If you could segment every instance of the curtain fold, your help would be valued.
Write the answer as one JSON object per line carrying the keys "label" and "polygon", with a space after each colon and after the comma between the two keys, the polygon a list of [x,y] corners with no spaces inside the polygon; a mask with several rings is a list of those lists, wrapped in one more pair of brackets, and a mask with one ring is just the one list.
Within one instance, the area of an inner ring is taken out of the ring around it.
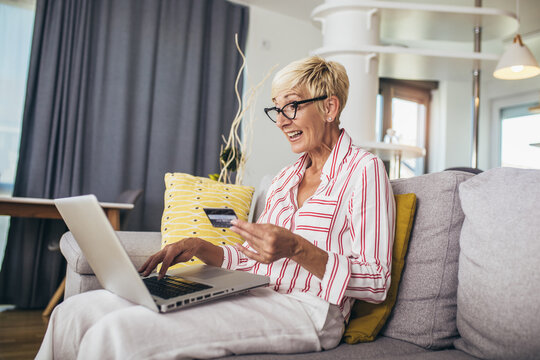
{"label": "curtain fold", "polygon": [[[142,188],[145,192],[129,217],[128,230],[158,231],[163,208],[164,176],[166,172],[178,171],[203,176],[219,171],[218,159],[222,134],[227,134],[237,109],[234,82],[242,60],[235,47],[234,34],[238,32],[241,48],[245,48],[248,20],[248,9],[222,0],[82,0],[67,1],[37,0],[37,6],[18,167],[13,196],[53,198],[92,193],[101,201],[113,201],[124,189]],[[0,276],[0,303],[12,303],[22,308],[37,308],[45,305],[64,275],[65,263],[60,253],[47,250],[51,243],[57,242],[66,227],[61,221],[12,218],[5,257]]]}

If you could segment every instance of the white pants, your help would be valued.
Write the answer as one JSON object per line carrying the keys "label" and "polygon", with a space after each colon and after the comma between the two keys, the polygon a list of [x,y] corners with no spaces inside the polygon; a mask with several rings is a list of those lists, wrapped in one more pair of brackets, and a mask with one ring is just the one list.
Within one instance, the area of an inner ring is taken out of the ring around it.
{"label": "white pants", "polygon": [[297,299],[292,296],[280,294],[268,288],[255,289],[246,294],[227,298],[166,314],[158,314],[144,307],[135,305],[105,290],[92,291],[69,298],[55,309],[51,317],[46,334],[36,359],[166,359],[209,358],[248,353],[292,353],[318,351],[335,347],[340,341],[344,328],[344,320],[338,308],[333,305],[322,307],[325,313],[321,315],[321,307]]}

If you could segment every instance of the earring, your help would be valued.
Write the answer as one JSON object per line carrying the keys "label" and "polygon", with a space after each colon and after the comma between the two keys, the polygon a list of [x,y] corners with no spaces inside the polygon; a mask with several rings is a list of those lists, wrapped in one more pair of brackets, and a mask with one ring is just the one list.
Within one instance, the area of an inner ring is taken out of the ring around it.
{"label": "earring", "polygon": [[328,119],[328,122],[331,122],[332,120],[332,118],[330,116]]}

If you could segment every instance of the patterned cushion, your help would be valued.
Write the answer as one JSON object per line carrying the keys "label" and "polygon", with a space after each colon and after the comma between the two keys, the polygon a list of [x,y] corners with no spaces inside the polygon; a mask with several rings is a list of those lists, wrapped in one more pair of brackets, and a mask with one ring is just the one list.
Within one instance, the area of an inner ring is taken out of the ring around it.
{"label": "patterned cushion", "polygon": [[[166,173],[165,178],[166,187],[161,228],[162,238],[162,247],[188,237],[198,237],[211,242],[216,245],[230,245],[243,242],[240,236],[225,228],[216,228],[212,226],[203,209],[208,208],[232,208],[240,219],[244,220],[248,219],[254,188],[246,186],[226,184],[209,179],[181,173]],[[191,264],[202,263],[199,259],[193,258],[189,262],[175,265],[171,269],[177,268]]]}

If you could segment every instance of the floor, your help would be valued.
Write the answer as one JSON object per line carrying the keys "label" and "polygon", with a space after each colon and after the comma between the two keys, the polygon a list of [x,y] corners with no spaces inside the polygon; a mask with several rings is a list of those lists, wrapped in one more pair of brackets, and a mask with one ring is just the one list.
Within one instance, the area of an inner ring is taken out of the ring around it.
{"label": "floor", "polygon": [[37,353],[47,326],[48,318],[42,317],[42,310],[20,310],[12,309],[0,306],[0,360],[29,359],[33,359]]}

